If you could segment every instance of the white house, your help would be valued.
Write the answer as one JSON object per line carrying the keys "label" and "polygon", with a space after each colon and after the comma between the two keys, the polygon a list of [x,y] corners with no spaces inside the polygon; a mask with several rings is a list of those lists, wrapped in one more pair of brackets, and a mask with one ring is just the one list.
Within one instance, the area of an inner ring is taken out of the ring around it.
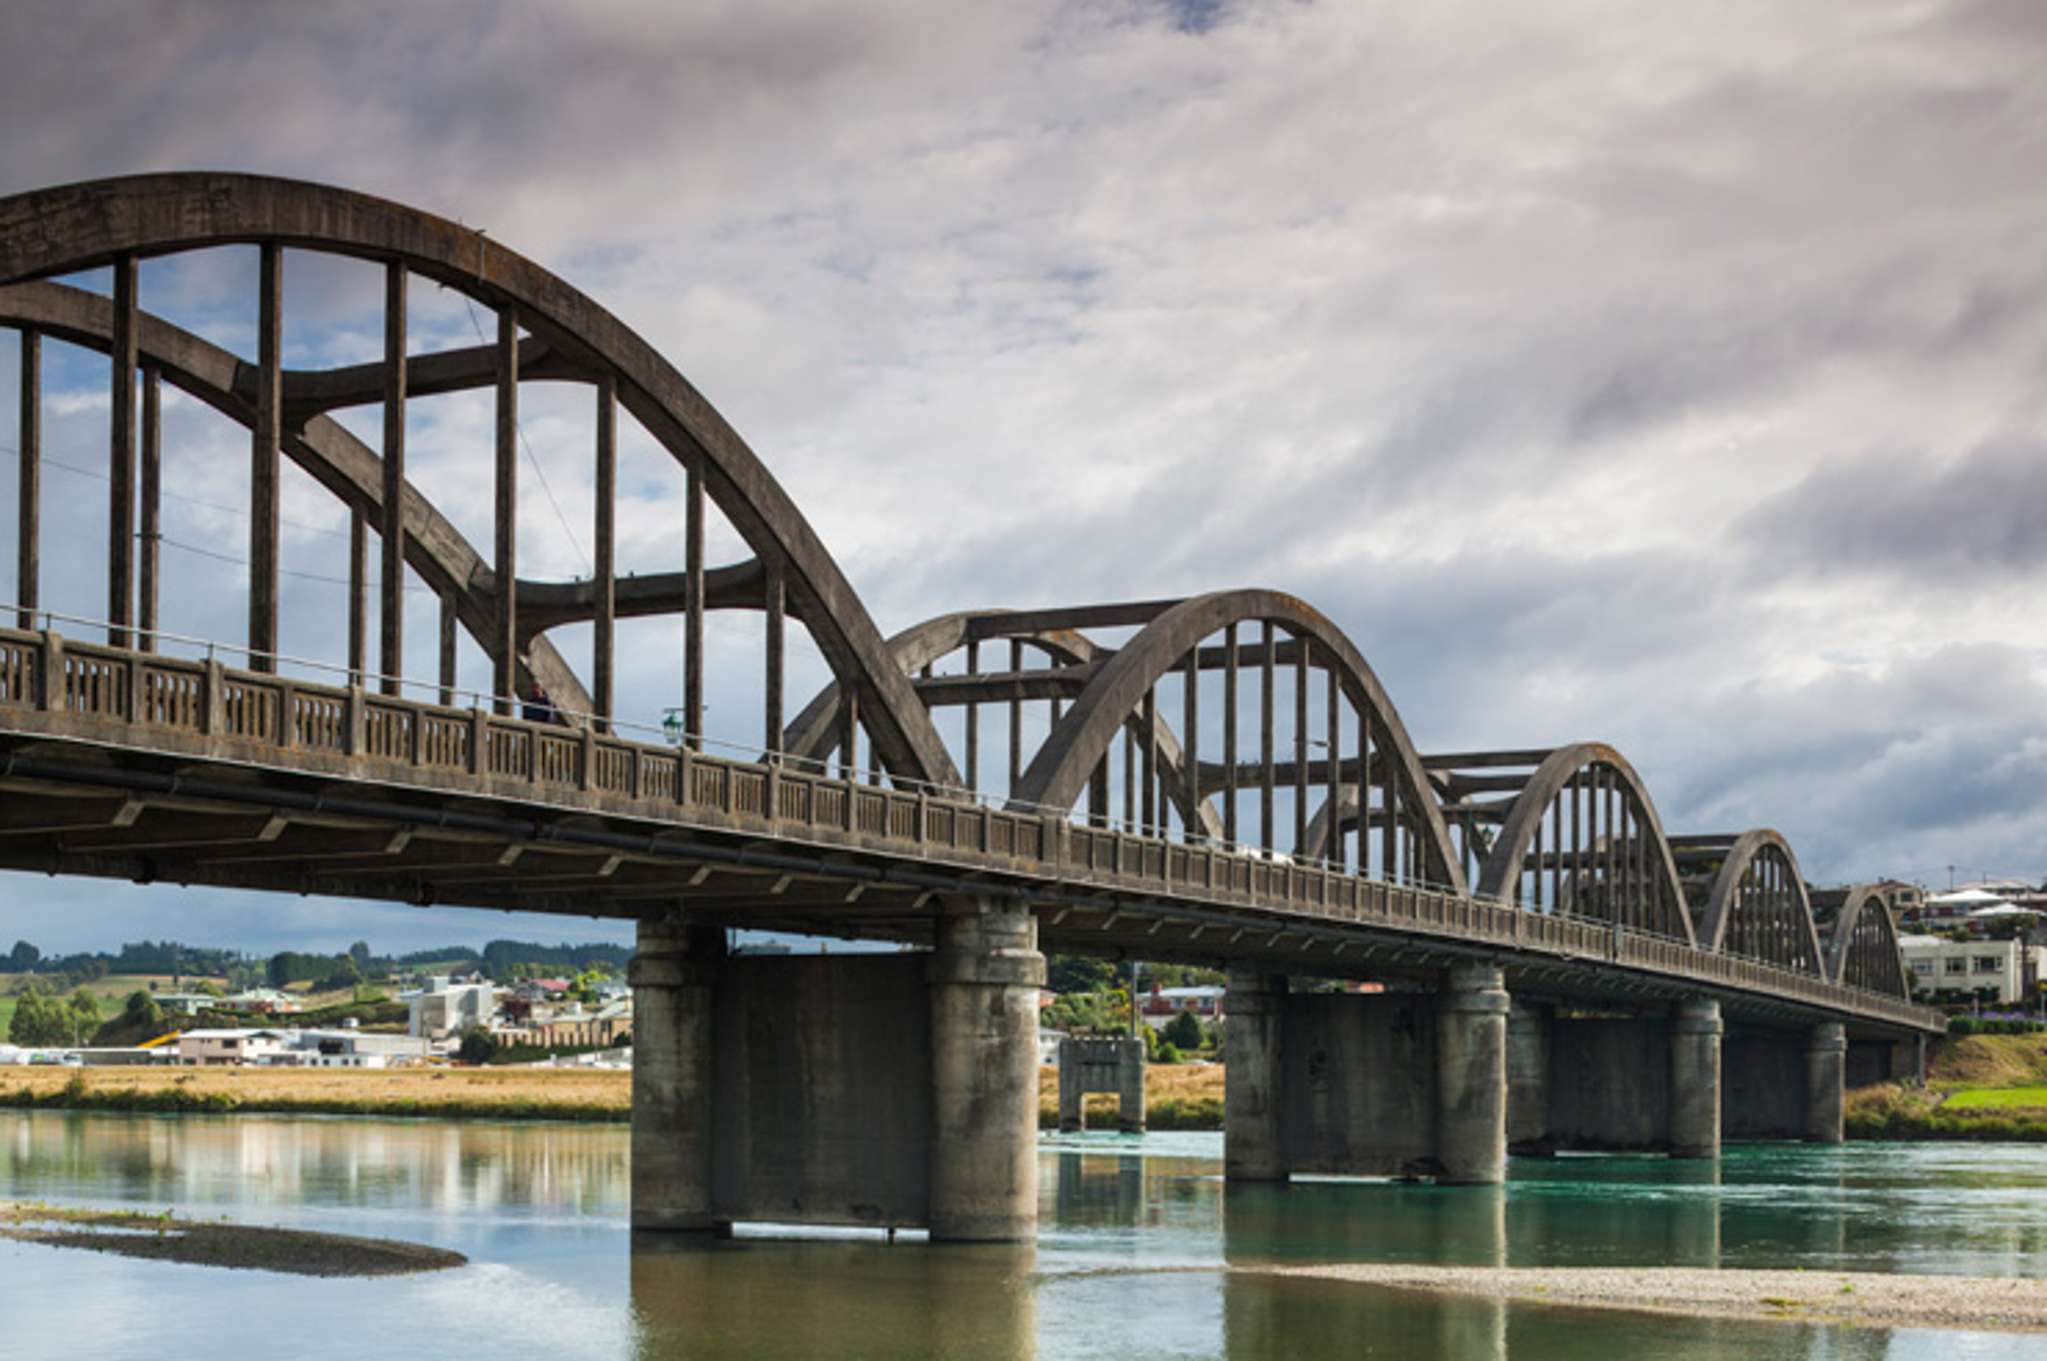
{"label": "white house", "polygon": [[1948,1000],[1968,1000],[1984,989],[1994,989],[1994,1004],[2009,1005],[2031,998],[2047,964],[2047,948],[2024,945],[2016,940],[1972,940],[1956,942],[1928,935],[1903,935],[1898,939],[1908,969],[1919,991],[1938,1000],[1945,993]]}

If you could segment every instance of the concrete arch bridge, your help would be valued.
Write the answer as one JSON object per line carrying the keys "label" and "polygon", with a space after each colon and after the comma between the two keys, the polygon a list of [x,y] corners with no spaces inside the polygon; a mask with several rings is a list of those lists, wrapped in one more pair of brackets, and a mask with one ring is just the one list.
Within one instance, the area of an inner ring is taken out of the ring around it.
{"label": "concrete arch bridge", "polygon": [[[635,1222],[685,1230],[749,1218],[928,1227],[942,1238],[1016,1238],[1034,1223],[1035,1021],[1044,949],[1211,963],[1231,970],[1227,1151],[1232,1177],[1423,1170],[1449,1180],[1498,1180],[1508,1147],[1625,1146],[1710,1156],[1726,1133],[1838,1139],[1845,1070],[1891,1071],[1941,1020],[1911,1003],[1888,915],[1857,903],[1820,930],[1790,847],[1775,832],[1670,833],[1637,771],[1609,745],[1437,754],[1418,748],[1357,644],[1305,601],[1274,591],[946,615],[886,637],[770,469],[677,369],[592,298],[481,233],[410,207],[321,185],[199,172],[66,185],[0,199],[0,321],[18,354],[13,628],[0,628],[0,867],[35,872],[636,919]],[[584,393],[590,485],[589,570],[568,580],[526,567],[522,406],[542,391]],[[104,518],[45,487],[58,470],[44,366],[105,355]],[[296,588],[282,495],[300,473],[331,502],[349,565],[322,605]],[[665,619],[675,704],[667,737],[621,713],[621,623]],[[165,499],[245,482],[236,536],[198,576],[166,554]],[[621,449],[673,480],[652,569],[620,571]],[[724,928],[745,926],[907,942],[919,952],[829,959],[725,958]],[[488,436],[416,449],[416,404],[463,393],[489,403]],[[166,450],[166,388],[231,429],[250,457]],[[179,324],[195,289],[243,270],[253,285],[253,328]],[[432,347],[412,305],[426,283],[470,310],[480,344]],[[311,322],[287,312],[285,282],[303,269],[331,292]],[[413,475],[421,456],[479,496],[436,506]],[[439,621],[426,640],[406,636],[408,592],[430,596]],[[180,634],[165,608],[209,619],[224,598],[233,622]],[[1377,980],[1373,995],[1303,990],[1308,978]],[[707,732],[708,695],[754,728]],[[804,704],[787,689],[806,673],[825,682]],[[354,349],[357,362],[286,365]]]}

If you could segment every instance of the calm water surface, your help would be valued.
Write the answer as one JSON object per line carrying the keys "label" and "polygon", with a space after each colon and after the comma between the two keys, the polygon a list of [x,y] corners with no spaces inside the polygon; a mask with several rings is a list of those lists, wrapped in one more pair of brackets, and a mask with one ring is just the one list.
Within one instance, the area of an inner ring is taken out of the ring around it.
{"label": "calm water surface", "polygon": [[2041,1338],[1913,1330],[1888,1332],[1579,1313],[1228,1272],[1225,1266],[1336,1261],[1789,1267],[2037,1276],[2047,1273],[2047,1151],[2017,1146],[1740,1146],[1717,1167],[1626,1156],[1515,1162],[1505,1189],[1323,1182],[1224,1192],[1219,1134],[1048,1138],[1042,1146],[1043,1226],[1032,1249],[951,1248],[857,1236],[797,1239],[757,1231],[718,1245],[636,1240],[627,1229],[627,1135],[618,1127],[0,1112],[0,1197],[125,1206],[429,1242],[468,1254],[468,1269],[400,1280],[330,1281],[142,1262],[0,1242],[0,1357],[166,1358],[212,1354],[226,1339],[262,1339],[267,1355],[316,1358],[475,1352],[567,1358],[1229,1358],[1233,1361],[1374,1357],[1486,1361],[1608,1357],[1633,1361],[2000,1361],[2047,1356]]}

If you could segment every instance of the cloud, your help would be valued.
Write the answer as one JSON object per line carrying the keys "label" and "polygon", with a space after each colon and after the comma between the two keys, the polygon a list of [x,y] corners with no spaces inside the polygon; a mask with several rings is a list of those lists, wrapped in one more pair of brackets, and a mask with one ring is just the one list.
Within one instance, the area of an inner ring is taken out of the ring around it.
{"label": "cloud", "polygon": [[[2036,175],[2047,20],[2028,3],[1725,5],[1682,18],[1615,0],[1513,6],[1255,3],[723,5],[247,7],[184,0],[139,29],[117,5],[23,3],[7,17],[39,50],[0,90],[0,190],[150,168],[227,165],[349,184],[458,217],[552,266],[647,336],[721,408],[807,513],[886,632],[951,608],[1180,595],[1255,583],[1307,596],[1361,642],[1425,749],[1604,738],[1637,760],[1673,827],[1777,824],[1820,879],[1969,860],[2039,876],[2042,817],[2029,792],[2041,710],[2031,619],[2044,581],[2035,468],[2047,429],[2037,376],[2047,345],[2046,191]],[[526,476],[521,539],[537,571],[580,572],[590,493],[587,403],[573,393],[531,400],[525,435],[569,526]],[[468,487],[487,449],[488,406],[447,400],[418,411],[413,466],[479,544],[489,535]],[[342,363],[376,341],[375,291],[310,261],[287,269],[304,363]],[[626,553],[635,571],[679,566],[680,469],[628,429]],[[217,265],[145,269],[144,296],[245,349],[249,314],[226,251]],[[712,716],[720,737],[752,741],[759,723],[755,627],[722,620]],[[676,698],[679,654],[662,626],[640,625],[620,682],[624,704],[651,719]],[[183,620],[235,636],[234,565],[184,562]],[[189,412],[173,455],[237,498],[238,435]],[[415,285],[415,345],[476,343],[458,298]],[[297,581],[294,646],[339,653],[332,586]],[[58,569],[82,612],[103,595],[89,529]],[[90,466],[105,419],[84,406],[51,422],[69,457]],[[336,543],[315,533],[294,542],[288,564],[332,576]],[[184,532],[233,545],[241,525],[187,506]],[[431,662],[431,601],[409,620],[418,662]],[[84,485],[65,509],[91,525],[104,493]]]}

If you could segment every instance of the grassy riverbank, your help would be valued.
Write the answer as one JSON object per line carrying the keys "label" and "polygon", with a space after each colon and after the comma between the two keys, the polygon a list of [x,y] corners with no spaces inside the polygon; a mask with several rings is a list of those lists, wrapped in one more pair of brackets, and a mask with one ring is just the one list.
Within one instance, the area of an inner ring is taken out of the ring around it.
{"label": "grassy riverbank", "polygon": [[1851,1139],[1925,1140],[2047,1141],[2047,1035],[1965,1035],[1937,1043],[1929,1057],[1927,1080],[1923,1087],[1886,1083],[1850,1091],[1846,1104],[1846,1128]]}
{"label": "grassy riverbank", "polygon": [[[631,1074],[622,1071],[446,1068],[392,1070],[0,1067],[0,1107],[216,1113],[271,1112],[408,1117],[625,1121],[630,1116]],[[1934,1048],[1925,1088],[1880,1084],[1847,1094],[1847,1133],[1852,1139],[2047,1140],[2047,1036],[1973,1036],[1946,1041]],[[1223,1116],[1224,1068],[1215,1064],[1152,1065],[1147,1074],[1147,1127],[1153,1130],[1220,1130]],[[1039,1077],[1039,1127],[1057,1128],[1057,1069],[1047,1067]],[[1097,1093],[1087,1098],[1088,1124],[1097,1129],[1115,1128],[1116,1097]]]}
{"label": "grassy riverbank", "polygon": [[630,1114],[631,1080],[628,1072],[573,1069],[402,1069],[378,1070],[259,1068],[94,1068],[0,1067],[0,1107],[208,1113],[267,1112],[404,1117],[626,1121]]}

